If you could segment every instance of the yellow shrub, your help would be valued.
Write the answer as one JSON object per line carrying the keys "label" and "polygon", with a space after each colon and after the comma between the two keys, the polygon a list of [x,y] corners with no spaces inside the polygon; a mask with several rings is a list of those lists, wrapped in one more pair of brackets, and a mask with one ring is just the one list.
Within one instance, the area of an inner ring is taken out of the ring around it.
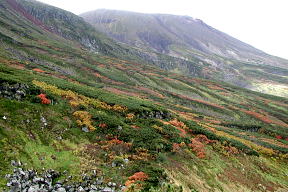
{"label": "yellow shrub", "polygon": [[77,118],[77,121],[76,121],[79,126],[87,126],[90,131],[92,131],[96,129],[92,124],[91,120],[92,116],[88,113],[90,112],[84,111],[77,111],[73,113],[73,116]]}
{"label": "yellow shrub", "polygon": [[128,108],[124,106],[119,105],[115,105],[111,106],[104,102],[102,102],[96,99],[87,97],[86,96],[77,94],[70,90],[64,90],[60,89],[55,86],[47,84],[47,83],[34,80],[33,79],[33,84],[45,90],[49,91],[54,94],[62,97],[68,100],[69,100],[69,104],[73,107],[76,107],[80,105],[86,106],[86,107],[90,105],[96,108],[100,107],[99,108],[111,110],[119,112],[124,112],[128,110]]}

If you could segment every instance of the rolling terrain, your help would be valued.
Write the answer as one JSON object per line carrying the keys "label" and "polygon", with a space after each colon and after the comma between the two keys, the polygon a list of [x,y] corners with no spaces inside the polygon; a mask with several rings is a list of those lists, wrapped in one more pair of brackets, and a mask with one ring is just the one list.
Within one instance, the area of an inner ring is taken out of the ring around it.
{"label": "rolling terrain", "polygon": [[[269,55],[214,28],[208,25],[201,20],[186,16],[182,16],[163,14],[146,14],[123,11],[111,10],[97,10],[79,15],[93,25],[97,30],[101,31],[114,39],[137,48],[144,50],[152,50],[165,55],[180,58],[186,61],[195,61],[200,67],[202,72],[199,76],[206,78],[217,80],[222,80],[235,85],[262,92],[287,97],[287,77],[288,61],[274,56]],[[179,65],[169,69],[168,70],[188,75],[195,75],[188,69],[194,65]],[[161,65],[161,67],[167,70],[167,64]]]}
{"label": "rolling terrain", "polygon": [[[52,169],[58,172],[51,182],[56,190],[68,190],[72,188],[76,191],[82,188],[87,191],[92,189],[92,183],[86,182],[85,177],[97,177],[90,182],[101,182],[95,186],[95,191],[122,191],[191,191],[196,192],[217,191],[238,192],[287,191],[288,153],[288,99],[256,92],[219,81],[198,78],[204,73],[200,63],[193,68],[197,77],[193,77],[173,72],[173,63],[168,70],[160,65],[173,61],[183,64],[181,59],[160,53],[133,48],[115,41],[95,30],[92,26],[76,15],[60,9],[33,1],[0,0],[0,155],[0,191],[8,191],[18,185],[7,182],[8,174],[12,175],[15,162],[21,161],[23,170],[33,169],[40,173]],[[150,56],[152,52],[156,58],[162,58],[162,62],[153,62]],[[35,185],[40,188],[41,181]],[[62,187],[56,187],[60,182]]]}

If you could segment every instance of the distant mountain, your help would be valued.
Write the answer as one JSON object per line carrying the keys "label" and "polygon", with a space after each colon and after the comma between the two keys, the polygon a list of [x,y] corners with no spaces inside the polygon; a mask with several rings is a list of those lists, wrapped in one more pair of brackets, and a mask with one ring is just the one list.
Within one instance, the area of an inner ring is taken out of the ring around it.
{"label": "distant mountain", "polygon": [[[269,55],[214,28],[206,24],[202,21],[188,16],[182,16],[162,14],[147,14],[123,11],[101,9],[81,14],[84,19],[91,24],[98,30],[103,32],[114,39],[121,42],[146,51],[155,51],[162,54],[180,58],[187,61],[195,61],[195,57],[200,60],[198,63],[201,67],[203,77],[221,80],[232,83],[236,85],[260,91],[282,95],[283,87],[287,89],[287,77],[288,61],[280,58]],[[265,88],[268,85],[275,84],[282,86],[281,91],[270,90]],[[176,67],[172,70],[187,74],[187,68],[182,66],[180,69]]]}
{"label": "distant mountain", "polygon": [[288,61],[278,60],[259,50],[224,33],[208,25],[201,20],[187,16],[183,16],[163,14],[147,14],[123,11],[101,9],[81,14],[80,16],[93,25],[99,30],[120,41],[140,48],[152,49],[158,52],[168,54],[173,56],[186,57],[190,52],[210,54],[214,54],[225,57],[247,61],[252,61],[256,63],[268,61],[268,64],[276,64],[287,68]]}

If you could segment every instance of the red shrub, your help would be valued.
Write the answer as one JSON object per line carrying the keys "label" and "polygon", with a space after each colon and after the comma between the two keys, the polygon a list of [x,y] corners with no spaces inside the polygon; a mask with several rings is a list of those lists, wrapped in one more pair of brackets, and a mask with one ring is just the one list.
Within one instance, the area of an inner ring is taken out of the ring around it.
{"label": "red shrub", "polygon": [[100,123],[98,126],[101,128],[106,128],[107,126],[108,125],[104,123]]}
{"label": "red shrub", "polygon": [[282,136],[278,135],[276,135],[276,139],[282,139]]}

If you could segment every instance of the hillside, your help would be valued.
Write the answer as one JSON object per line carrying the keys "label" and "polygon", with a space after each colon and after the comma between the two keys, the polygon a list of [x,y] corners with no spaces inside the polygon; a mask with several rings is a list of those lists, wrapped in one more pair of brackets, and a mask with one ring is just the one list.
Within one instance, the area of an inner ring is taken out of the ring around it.
{"label": "hillside", "polygon": [[[200,76],[207,78],[226,81],[235,85],[262,92],[287,97],[287,77],[288,61],[277,57],[271,56],[212,27],[200,20],[192,18],[188,16],[182,16],[162,14],[146,14],[122,11],[110,10],[97,10],[79,15],[90,23],[98,30],[119,41],[144,50],[153,50],[157,52],[190,61],[195,61],[196,57],[204,72]],[[182,67],[176,66],[170,70],[185,74],[190,65]],[[165,68],[165,63],[161,68]],[[191,72],[190,75],[195,75]]]}
{"label": "hillside", "polygon": [[[155,65],[136,62],[144,58],[140,51],[119,44],[91,28],[90,38],[98,42],[94,50],[81,41],[82,36],[78,34],[85,22],[80,25],[81,18],[60,9],[32,1],[1,0],[0,7],[0,160],[0,191],[34,191],[122,191],[197,191],[201,192],[212,191],[239,192],[284,191],[288,190],[287,174],[288,170],[288,99],[262,94],[221,82],[191,77],[161,69]],[[70,16],[76,20],[72,29],[63,25]],[[60,26],[62,33],[57,30]],[[36,17],[40,13],[44,15]]]}

